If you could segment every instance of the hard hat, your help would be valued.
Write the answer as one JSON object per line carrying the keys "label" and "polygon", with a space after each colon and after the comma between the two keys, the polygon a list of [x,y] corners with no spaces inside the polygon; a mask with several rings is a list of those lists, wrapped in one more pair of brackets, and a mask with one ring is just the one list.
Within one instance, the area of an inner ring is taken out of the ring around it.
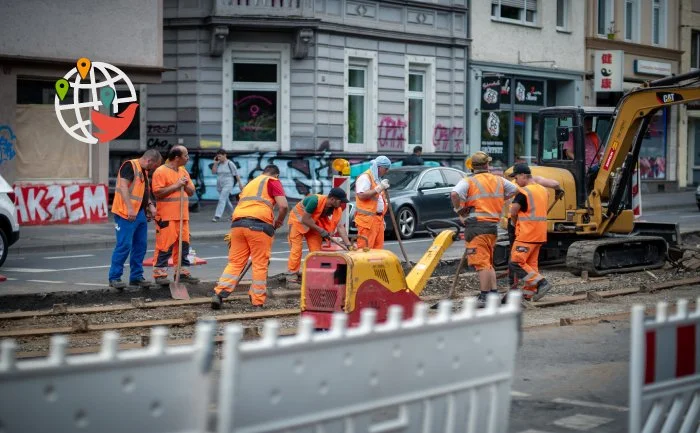
{"label": "hard hat", "polygon": [[348,160],[339,158],[340,159],[335,159],[332,164],[332,168],[341,174],[341,175],[346,176],[350,175],[350,165]]}
{"label": "hard hat", "polygon": [[468,170],[472,170],[473,169],[472,164],[472,158],[470,157],[468,157],[465,162],[465,166]]}

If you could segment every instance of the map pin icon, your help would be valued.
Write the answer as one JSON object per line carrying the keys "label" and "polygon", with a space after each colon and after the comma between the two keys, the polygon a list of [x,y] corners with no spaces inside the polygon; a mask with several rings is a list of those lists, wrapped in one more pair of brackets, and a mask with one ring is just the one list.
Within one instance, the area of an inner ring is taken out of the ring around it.
{"label": "map pin icon", "polygon": [[108,108],[109,109],[115,97],[115,90],[110,87],[103,87],[100,91],[100,99],[104,107]]}
{"label": "map pin icon", "polygon": [[84,79],[85,79],[90,70],[91,66],[91,61],[87,58],[80,58],[77,62],[77,68],[79,73],[83,80]]}
{"label": "map pin icon", "polygon": [[56,81],[55,86],[56,91],[59,98],[62,101],[65,97],[69,89],[69,82],[65,79],[61,78]]}

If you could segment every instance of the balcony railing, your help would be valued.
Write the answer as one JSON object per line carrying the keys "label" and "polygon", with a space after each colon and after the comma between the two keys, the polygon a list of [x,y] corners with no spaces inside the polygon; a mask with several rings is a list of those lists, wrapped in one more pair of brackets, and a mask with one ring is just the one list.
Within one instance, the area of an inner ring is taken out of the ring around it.
{"label": "balcony railing", "polygon": [[310,18],[314,16],[313,4],[313,0],[215,0],[213,15],[218,16],[261,16],[284,17],[301,17]]}

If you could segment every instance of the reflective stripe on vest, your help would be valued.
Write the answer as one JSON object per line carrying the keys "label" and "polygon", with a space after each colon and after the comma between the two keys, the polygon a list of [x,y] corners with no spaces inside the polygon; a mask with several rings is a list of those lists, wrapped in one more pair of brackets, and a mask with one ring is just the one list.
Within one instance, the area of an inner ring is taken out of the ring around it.
{"label": "reflective stripe on vest", "polygon": [[[323,214],[326,208],[328,197],[320,194],[316,194],[318,202],[316,209],[314,211],[310,216],[314,223],[331,233],[335,232],[338,224],[342,216],[342,208],[334,208],[332,214],[325,216]],[[306,211],[303,206],[303,201],[301,201],[292,209],[292,214],[289,219],[289,224],[294,225],[300,233],[306,233],[311,229],[303,223],[302,219],[303,215]]]}
{"label": "reflective stripe on vest", "polygon": [[[466,179],[469,183],[466,202],[459,204],[463,207],[469,207],[473,208],[468,217],[473,217],[480,221],[499,222],[505,200],[504,197],[504,183],[502,179],[489,173],[478,173]],[[482,182],[486,180],[495,182],[495,186],[491,192]],[[472,186],[478,191],[470,193]],[[483,177],[481,181],[477,176]]]}
{"label": "reflective stripe on vest", "polygon": [[547,221],[546,215],[542,216],[538,216],[536,211],[537,207],[531,191],[529,188],[522,188],[527,195],[528,201],[528,215],[518,216],[518,221]]}
{"label": "reflective stripe on vest", "polygon": [[234,221],[241,218],[254,218],[269,224],[273,224],[274,215],[273,211],[274,207],[274,198],[269,195],[268,188],[268,183],[273,177],[263,174],[261,174],[246,185],[240,194],[240,200],[233,213],[232,218]]}
{"label": "reflective stripe on vest", "polygon": [[547,241],[547,207],[549,199],[548,192],[545,187],[535,184],[519,188],[520,192],[526,195],[528,203],[527,212],[519,211],[516,229],[516,240],[523,242],[538,243]]}
{"label": "reflective stripe on vest", "polygon": [[[120,177],[121,170],[127,162],[131,164],[134,174],[134,178],[131,182],[128,189],[128,194],[131,206],[135,211],[139,212],[144,197],[145,189],[145,181],[142,169],[137,158],[123,163],[118,172],[117,183],[117,187],[122,178]],[[128,218],[128,209],[120,193],[116,190],[112,207],[112,212],[124,218]]]}
{"label": "reflective stripe on vest", "polygon": [[[369,228],[374,224],[376,224],[376,218],[383,218],[388,209],[387,201],[384,201],[384,206],[383,211],[379,216],[377,213],[378,204],[381,194],[378,194],[369,199],[361,199],[356,195],[356,203],[355,224],[360,227]],[[375,189],[377,184],[372,174],[370,168],[362,174],[367,174],[370,181],[370,190]]]}
{"label": "reflective stripe on vest", "polygon": [[272,211],[274,207],[273,202],[264,198],[263,195],[263,188],[265,188],[268,182],[264,181],[261,181],[258,187],[257,192],[255,196],[247,196],[240,199],[239,202],[254,201],[260,202],[268,206]]}

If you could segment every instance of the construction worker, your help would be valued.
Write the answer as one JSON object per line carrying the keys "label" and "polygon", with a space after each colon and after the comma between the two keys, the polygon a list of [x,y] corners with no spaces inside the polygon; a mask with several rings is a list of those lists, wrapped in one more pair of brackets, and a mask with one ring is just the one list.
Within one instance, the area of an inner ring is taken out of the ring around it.
{"label": "construction worker", "polygon": [[[523,298],[527,300],[539,301],[552,287],[538,271],[538,258],[541,245],[547,241],[547,217],[549,194],[546,188],[535,181],[527,164],[521,163],[515,165],[512,172],[509,176],[514,179],[519,187],[519,191],[514,198],[510,208],[510,215],[515,227],[515,240],[512,245],[509,269],[511,273],[515,275],[523,286]],[[550,183],[556,183],[555,189],[560,190],[558,182],[549,179]]]}
{"label": "construction worker", "polygon": [[316,194],[308,196],[298,203],[293,209],[289,218],[289,230],[288,239],[290,246],[290,253],[286,281],[292,285],[300,283],[300,271],[303,243],[305,238],[309,252],[320,251],[323,239],[330,239],[331,235],[337,231],[343,241],[346,248],[350,249],[352,245],[349,239],[345,228],[341,221],[343,210],[341,205],[349,202],[347,195],[342,188],[332,188],[327,196]]}
{"label": "construction worker", "polygon": [[[187,268],[190,264],[188,258],[190,248],[189,215],[188,197],[192,196],[195,192],[195,187],[187,171],[184,167],[189,159],[188,150],[182,145],[172,147],[168,154],[166,162],[155,170],[152,181],[152,188],[156,201],[156,242],[154,256],[154,267],[153,274],[156,284],[165,285],[170,283],[167,277],[168,260],[172,257],[174,265],[179,259],[181,264],[180,273],[180,282],[199,283],[199,279],[193,277]],[[180,226],[182,224],[182,251],[177,251]],[[184,194],[183,198],[184,204],[181,216],[181,191],[184,187]]]}
{"label": "construction worker", "polygon": [[[275,230],[282,226],[288,210],[288,205],[283,187],[279,179],[279,168],[275,165],[269,165],[264,168],[263,173],[251,181],[243,188],[239,202],[232,216],[228,262],[214,290],[211,302],[212,309],[220,309],[224,299],[231,294],[242,276],[241,274],[249,258],[252,258],[252,282],[248,293],[252,306],[263,307],[266,299],[267,274]],[[273,212],[276,204],[278,213],[276,220]]]}
{"label": "construction worker", "polygon": [[382,191],[389,189],[390,185],[387,179],[378,180],[389,171],[391,161],[385,156],[379,156],[371,161],[371,167],[360,175],[355,183],[356,201],[355,224],[358,230],[357,248],[382,249],[384,244],[384,232],[385,228],[384,217],[388,209],[387,203]]}
{"label": "construction worker", "polygon": [[518,192],[518,186],[499,176],[492,175],[489,171],[489,163],[492,159],[484,152],[479,151],[471,156],[473,175],[462,179],[453,189],[450,195],[454,210],[458,215],[465,226],[465,239],[468,264],[477,270],[479,277],[480,292],[477,298],[477,307],[484,308],[488,293],[498,293],[496,276],[493,264],[493,257],[497,235],[497,228],[505,201]]}
{"label": "construction worker", "polygon": [[143,278],[143,260],[146,255],[148,223],[156,213],[155,204],[150,200],[149,176],[148,172],[153,170],[161,164],[163,156],[156,150],[152,149],[147,151],[139,158],[126,161],[119,168],[116,186],[116,192],[113,200],[112,211],[114,215],[116,236],[116,245],[113,251],[110,270],[108,276],[109,286],[118,290],[123,290],[126,286],[121,280],[126,259],[130,255],[130,272],[129,285],[139,287],[149,287],[150,283]]}

